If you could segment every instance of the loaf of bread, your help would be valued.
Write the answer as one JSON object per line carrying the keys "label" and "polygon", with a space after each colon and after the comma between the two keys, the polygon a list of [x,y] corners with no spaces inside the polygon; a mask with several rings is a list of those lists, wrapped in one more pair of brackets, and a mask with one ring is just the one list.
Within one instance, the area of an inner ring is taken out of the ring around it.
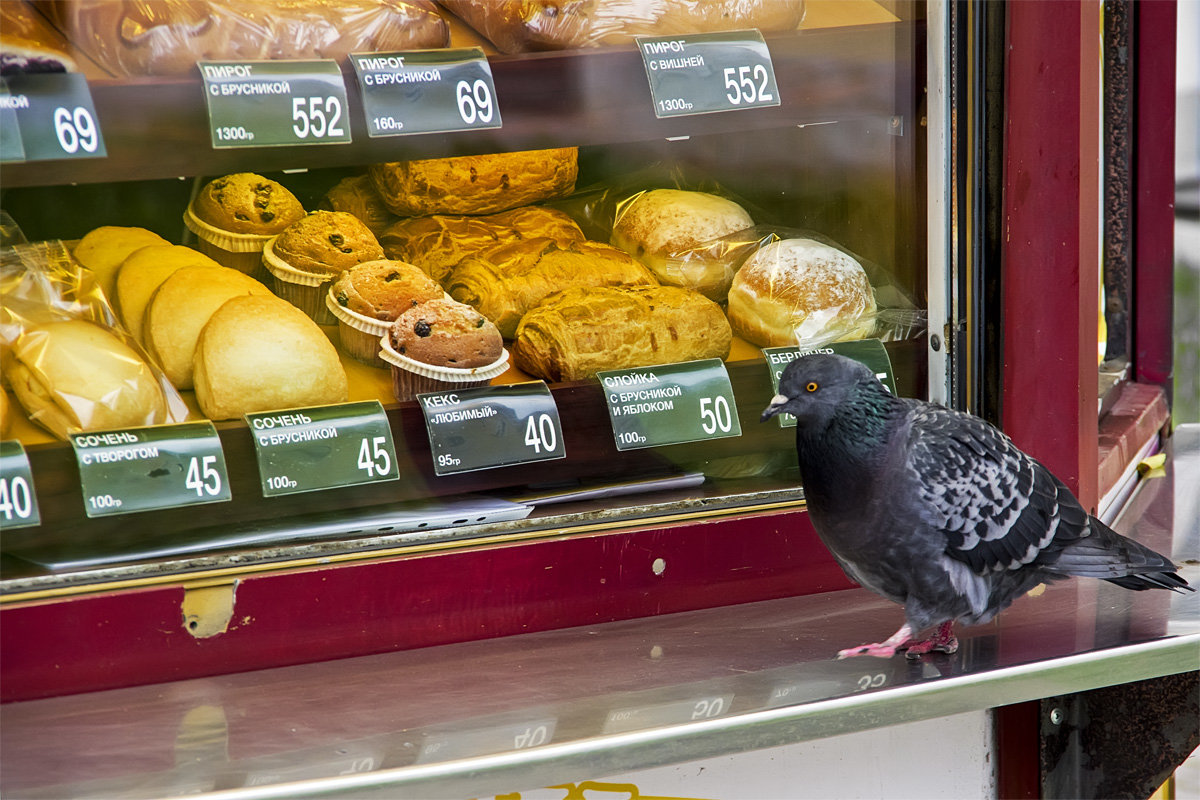
{"label": "loaf of bread", "polygon": [[38,74],[72,72],[77,71],[77,66],[69,51],[69,45],[65,38],[56,30],[25,0],[6,0],[0,3],[0,78],[23,74]]}
{"label": "loaf of bread", "polygon": [[138,353],[110,331],[94,323],[82,320],[64,320],[29,326],[15,339],[5,365],[6,376],[18,401],[31,419],[62,439],[71,432],[151,425],[167,421],[167,404],[162,388],[153,372]]}
{"label": "loaf of bread", "polygon": [[639,35],[655,36],[752,29],[763,31],[783,31],[797,29],[804,16],[804,0],[656,0],[652,2],[614,2],[602,0],[443,0],[442,4],[473,27],[503,52],[514,53],[541,50],[553,50],[626,43]]}
{"label": "loaf of bread", "polygon": [[102,226],[88,232],[75,245],[72,254],[76,261],[93,272],[99,285],[110,300],[114,297],[114,288],[117,271],[126,258],[136,250],[149,245],[169,245],[168,241],[150,230],[138,227]]}
{"label": "loaf of bread", "polygon": [[564,248],[556,240],[543,238],[519,241],[494,248],[483,255],[467,257],[454,268],[444,282],[445,289],[454,299],[473,306],[495,323],[505,338],[512,338],[523,315],[553,293],[575,287],[656,285],[654,277],[645,267],[623,251],[602,243],[590,241],[570,242]]}
{"label": "loaf of bread", "polygon": [[317,324],[303,312],[286,302],[270,295],[246,295],[229,299],[212,314],[198,339],[195,354],[195,391],[197,403],[206,417],[215,420],[237,418],[247,413],[339,403],[348,400],[347,378],[335,348]]}
{"label": "loaf of bread", "polygon": [[718,305],[697,292],[670,286],[634,286],[568,290],[550,297],[522,318],[513,348],[515,365],[529,374],[549,381],[578,380],[594,376],[599,371],[729,356],[732,338],[729,324]]}
{"label": "loaf of bread", "polygon": [[578,225],[566,214],[558,210],[537,206],[523,206],[495,214],[482,216],[440,215],[402,219],[389,226],[379,240],[389,258],[417,265],[438,282],[443,281],[452,268],[468,256],[478,254],[499,244],[506,244],[525,239],[546,238],[554,239],[562,246],[585,238]]}
{"label": "loaf of bread", "polygon": [[787,346],[864,338],[873,333],[876,307],[874,293],[864,269],[856,259],[838,249],[811,239],[786,239],[763,247],[746,260],[735,276],[728,297],[728,317],[736,335],[758,346]]}
{"label": "loaf of bread", "polygon": [[400,216],[422,216],[434,214],[489,214],[569,194],[573,191],[578,171],[578,153],[575,147],[374,164],[369,167],[369,173],[381,197],[391,211]]}
{"label": "loaf of bread", "polygon": [[197,60],[238,61],[269,59],[342,59],[353,51],[379,52],[445,47],[449,42],[449,27],[431,0],[155,0],[151,2],[122,2],[111,0],[46,0],[40,4],[69,38],[95,61],[118,76],[186,75],[194,71]]}
{"label": "loaf of bread", "polygon": [[143,334],[147,351],[157,359],[169,381],[179,390],[193,387],[193,361],[199,336],[212,314],[228,300],[241,295],[274,296],[263,284],[232,268],[184,267],[167,277],[152,296],[144,320]]}
{"label": "loaf of bread", "polygon": [[710,193],[669,189],[659,189],[641,193],[619,209],[611,237],[612,243],[630,253],[649,267],[663,284],[680,286],[698,291],[719,302],[724,302],[734,271],[728,262],[688,252],[702,244],[753,226],[754,222],[748,213],[736,202]]}
{"label": "loaf of bread", "polygon": [[150,299],[161,284],[176,271],[185,267],[198,267],[219,268],[221,265],[198,251],[186,246],[163,244],[146,246],[134,251],[122,262],[117,272],[113,303],[116,311],[127,331],[141,344],[145,344],[143,327],[145,311]]}

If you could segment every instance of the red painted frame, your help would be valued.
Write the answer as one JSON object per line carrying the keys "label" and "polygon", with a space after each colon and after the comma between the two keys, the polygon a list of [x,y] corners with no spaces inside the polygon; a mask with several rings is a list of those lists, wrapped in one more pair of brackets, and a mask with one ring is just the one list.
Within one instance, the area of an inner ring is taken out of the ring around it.
{"label": "red painted frame", "polygon": [[[186,583],[8,606],[0,613],[0,649],[5,653],[0,691],[5,702],[369,654],[848,588],[852,586],[816,537],[805,511],[753,513],[725,519],[489,546],[247,576],[237,581],[233,619],[227,632],[201,640],[188,633],[181,610]],[[652,567],[662,558],[661,575]]]}

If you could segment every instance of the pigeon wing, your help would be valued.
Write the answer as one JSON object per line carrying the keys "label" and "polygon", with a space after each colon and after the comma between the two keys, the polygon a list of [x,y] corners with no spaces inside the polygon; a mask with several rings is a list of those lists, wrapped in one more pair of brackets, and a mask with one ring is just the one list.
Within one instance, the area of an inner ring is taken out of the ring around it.
{"label": "pigeon wing", "polygon": [[946,555],[966,564],[975,574],[1013,570],[1032,563],[1041,565],[1054,561],[1063,548],[1089,534],[1089,517],[1068,490],[1042,465],[1018,449],[1006,435],[980,419],[936,406],[921,406],[912,412],[906,468],[915,482],[925,520],[946,537]]}

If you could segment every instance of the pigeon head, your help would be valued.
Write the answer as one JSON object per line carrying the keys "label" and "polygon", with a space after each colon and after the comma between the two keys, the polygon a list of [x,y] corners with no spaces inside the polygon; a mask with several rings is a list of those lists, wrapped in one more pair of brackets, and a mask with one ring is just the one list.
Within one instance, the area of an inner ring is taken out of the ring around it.
{"label": "pigeon head", "polygon": [[832,418],[840,407],[857,394],[864,383],[873,384],[879,382],[869,368],[857,361],[834,354],[817,353],[799,357],[788,365],[781,376],[778,393],[761,415],[762,422],[784,411],[795,416],[800,427],[818,426]]}

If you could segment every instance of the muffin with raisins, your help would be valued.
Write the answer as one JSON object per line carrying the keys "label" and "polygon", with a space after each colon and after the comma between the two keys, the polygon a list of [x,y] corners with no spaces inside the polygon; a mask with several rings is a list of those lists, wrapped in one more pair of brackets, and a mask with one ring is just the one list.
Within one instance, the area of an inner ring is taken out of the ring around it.
{"label": "muffin with raisins", "polygon": [[418,304],[443,297],[444,293],[439,284],[417,266],[401,261],[382,259],[356,265],[346,270],[331,284],[325,303],[338,321],[341,346],[347,354],[364,363],[386,368],[387,364],[379,358],[380,338],[386,334],[391,324],[400,314]]}
{"label": "muffin with raisins", "polygon": [[253,173],[237,173],[214,179],[204,186],[189,205],[184,214],[184,225],[198,237],[198,249],[221,264],[236,269],[266,282],[269,278],[261,264],[262,252],[268,240],[294,222],[304,217],[306,213],[300,202],[287,188],[275,181]]}
{"label": "muffin with raisins", "polygon": [[294,222],[267,243],[262,254],[263,263],[272,276],[276,294],[293,303],[320,324],[337,324],[326,306],[325,296],[330,285],[342,272],[358,264],[383,258],[383,250],[369,229],[357,218],[345,212],[316,211]]}
{"label": "muffin with raisins", "polygon": [[394,390],[398,401],[413,399],[417,393],[481,386],[507,369],[508,355],[499,332],[493,323],[470,306],[448,299],[435,299],[415,306],[399,315],[381,341],[381,356],[392,366]]}

